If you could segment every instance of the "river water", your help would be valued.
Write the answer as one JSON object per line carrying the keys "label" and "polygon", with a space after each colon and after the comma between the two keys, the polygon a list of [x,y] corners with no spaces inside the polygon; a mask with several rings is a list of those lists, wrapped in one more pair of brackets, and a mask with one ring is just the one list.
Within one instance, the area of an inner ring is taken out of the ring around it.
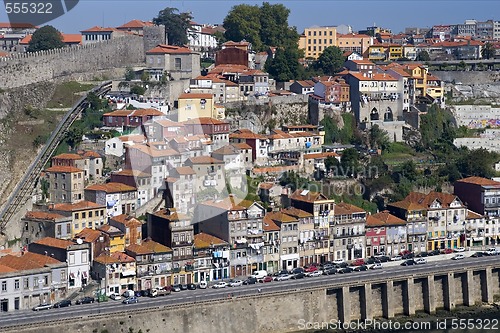
{"label": "river water", "polygon": [[299,322],[297,333],[321,333],[344,332],[383,333],[384,332],[433,333],[493,333],[500,332],[500,305],[488,308],[475,307],[469,308],[462,308],[453,312],[440,311],[434,316],[419,314],[414,317],[399,317],[391,320],[381,319],[375,319],[371,322],[353,322],[348,330],[345,326],[343,330],[338,323],[311,323]]}

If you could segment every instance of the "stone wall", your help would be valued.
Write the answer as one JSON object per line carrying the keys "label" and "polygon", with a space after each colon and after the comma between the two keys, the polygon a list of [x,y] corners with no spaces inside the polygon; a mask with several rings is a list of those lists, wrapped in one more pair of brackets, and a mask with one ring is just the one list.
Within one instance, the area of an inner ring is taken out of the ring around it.
{"label": "stone wall", "polygon": [[144,62],[145,57],[143,37],[130,35],[99,43],[76,47],[29,53],[13,54],[9,57],[0,58],[0,89],[19,87],[35,83],[51,81],[63,77],[70,77],[76,74],[89,73],[94,76],[97,71],[124,67]]}
{"label": "stone wall", "polygon": [[460,82],[466,85],[471,84],[482,84],[489,83],[500,82],[500,72],[496,71],[432,71],[432,74],[438,77],[442,80],[446,82],[450,82],[454,81],[456,82]]}

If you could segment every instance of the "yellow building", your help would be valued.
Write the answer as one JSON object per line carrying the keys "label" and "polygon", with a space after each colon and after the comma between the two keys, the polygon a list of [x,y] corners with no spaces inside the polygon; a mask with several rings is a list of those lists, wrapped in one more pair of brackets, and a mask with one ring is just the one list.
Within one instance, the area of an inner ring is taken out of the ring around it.
{"label": "yellow building", "polygon": [[109,225],[105,225],[97,229],[108,235],[109,239],[109,250],[111,253],[118,252],[123,252],[125,249],[125,235],[121,230],[114,226]]}
{"label": "yellow building", "polygon": [[337,46],[337,36],[336,27],[314,27],[310,28],[306,28],[304,32],[303,36],[299,41],[299,48],[304,49],[306,58],[312,58],[317,59],[321,54],[324,49],[331,46]]}
{"label": "yellow building", "polygon": [[402,45],[394,44],[388,44],[386,48],[386,59],[391,61],[395,61],[401,58],[403,58],[403,47]]}
{"label": "yellow building", "polygon": [[337,45],[341,50],[346,51],[352,51],[357,53],[361,55],[365,53],[368,50],[369,46],[373,44],[373,37],[363,34],[356,34],[337,34]]}
{"label": "yellow building", "polygon": [[50,205],[48,210],[68,217],[72,217],[71,238],[72,238],[83,229],[88,228],[96,229],[106,223],[106,206],[88,201],[79,201],[81,202],[70,204],[72,203],[65,203]]}
{"label": "yellow building", "polygon": [[386,52],[385,54],[386,49],[384,45],[380,44],[375,44],[377,45],[373,45],[369,46],[367,53],[368,59],[371,61],[384,61],[386,58]]}
{"label": "yellow building", "polygon": [[198,118],[202,117],[219,118],[212,94],[200,93],[184,93],[179,96],[178,101],[178,117],[177,121],[182,122],[191,119]]}

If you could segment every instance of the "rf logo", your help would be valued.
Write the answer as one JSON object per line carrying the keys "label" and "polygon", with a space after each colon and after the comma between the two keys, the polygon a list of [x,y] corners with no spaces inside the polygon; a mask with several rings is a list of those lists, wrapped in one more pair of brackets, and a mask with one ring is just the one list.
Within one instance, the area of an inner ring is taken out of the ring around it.
{"label": "rf logo", "polygon": [[5,10],[11,24],[28,23],[36,26],[46,23],[61,16],[72,9],[78,4],[79,0],[4,0]]}

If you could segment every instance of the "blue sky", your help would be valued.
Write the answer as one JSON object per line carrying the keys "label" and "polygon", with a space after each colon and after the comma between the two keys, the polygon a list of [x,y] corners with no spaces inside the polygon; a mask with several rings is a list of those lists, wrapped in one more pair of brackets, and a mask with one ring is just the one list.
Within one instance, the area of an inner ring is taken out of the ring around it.
{"label": "blue sky", "polygon": [[[373,24],[391,29],[395,33],[403,31],[405,27],[431,27],[436,24],[451,24],[462,23],[467,19],[475,19],[481,21],[491,19],[500,20],[500,1],[496,0],[484,1],[472,1],[456,0],[440,1],[422,0],[416,1],[404,0],[382,1],[359,1],[355,0],[347,1],[325,0],[321,1],[309,0],[295,0],[275,1],[269,0],[270,3],[281,3],[291,10],[289,21],[290,25],[297,26],[300,33],[304,28],[316,25],[334,25],[347,24],[352,26],[354,30],[363,29]],[[246,1],[228,0],[224,1],[210,0],[187,0],[183,1],[165,0],[81,0],[74,9],[62,16],[48,23],[54,26],[61,31],[68,33],[75,33],[95,25],[104,26],[118,26],[132,19],[150,20],[157,15],[160,10],[166,7],[172,7],[177,8],[181,11],[192,12],[195,21],[199,23],[221,23],[232,6],[242,3],[261,5],[262,1]],[[8,21],[4,10],[0,10],[0,21]]]}

